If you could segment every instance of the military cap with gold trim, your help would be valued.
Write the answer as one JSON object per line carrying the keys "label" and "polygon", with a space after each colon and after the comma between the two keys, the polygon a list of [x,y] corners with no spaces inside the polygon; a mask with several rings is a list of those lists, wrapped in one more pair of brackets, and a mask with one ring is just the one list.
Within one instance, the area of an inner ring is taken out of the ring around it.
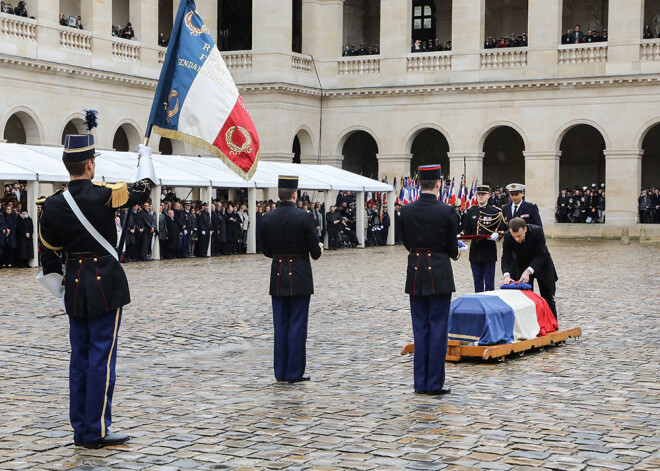
{"label": "military cap with gold trim", "polygon": [[525,184],[513,183],[508,185],[507,184],[506,191],[510,193],[513,192],[521,192],[525,190]]}
{"label": "military cap with gold trim", "polygon": [[278,188],[293,189],[298,189],[298,184],[299,176],[288,176],[280,175],[278,178]]}
{"label": "military cap with gold trim", "polygon": [[487,185],[478,185],[476,189],[476,192],[477,194],[482,193],[490,193],[491,191],[490,187]]}
{"label": "military cap with gold trim", "polygon": [[85,110],[86,114],[85,125],[87,129],[88,133],[79,135],[65,135],[64,148],[62,160],[65,162],[81,162],[92,158],[98,155],[95,150],[94,136],[91,132],[97,125],[96,110]]}

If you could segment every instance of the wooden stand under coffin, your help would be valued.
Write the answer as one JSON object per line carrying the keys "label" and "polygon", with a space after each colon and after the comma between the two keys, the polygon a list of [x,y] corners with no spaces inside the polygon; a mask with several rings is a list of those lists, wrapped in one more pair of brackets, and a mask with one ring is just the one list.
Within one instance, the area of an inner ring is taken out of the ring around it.
{"label": "wooden stand under coffin", "polygon": [[[541,351],[547,346],[562,346],[568,338],[579,338],[582,332],[580,327],[572,329],[552,332],[540,337],[528,340],[513,342],[509,344],[476,346],[463,345],[458,341],[449,339],[446,360],[448,361],[457,362],[466,357],[476,358],[480,358],[484,360],[495,359],[503,362],[507,356],[512,355],[523,356],[525,352],[534,349]],[[408,344],[401,350],[401,355],[414,354],[414,344]]]}

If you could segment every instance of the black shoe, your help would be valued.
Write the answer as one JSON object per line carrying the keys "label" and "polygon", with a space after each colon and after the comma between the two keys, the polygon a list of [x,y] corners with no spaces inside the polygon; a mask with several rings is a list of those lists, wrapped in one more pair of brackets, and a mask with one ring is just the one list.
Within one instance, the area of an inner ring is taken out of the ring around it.
{"label": "black shoe", "polygon": [[78,440],[74,439],[74,446],[83,446],[83,442],[80,440]]}
{"label": "black shoe", "polygon": [[442,389],[433,391],[427,391],[426,394],[431,395],[445,395],[450,393],[451,389],[448,387],[443,387]]}
{"label": "black shoe", "polygon": [[415,390],[413,391],[417,394],[427,394],[427,392],[423,390]]}
{"label": "black shoe", "polygon": [[89,449],[98,449],[103,448],[108,446],[112,446],[119,445],[125,443],[131,439],[127,434],[123,433],[108,432],[104,438],[92,442],[86,443],[82,446]]}
{"label": "black shoe", "polygon": [[303,376],[300,378],[291,380],[287,380],[288,383],[295,383],[299,382],[310,381],[311,380],[310,376]]}

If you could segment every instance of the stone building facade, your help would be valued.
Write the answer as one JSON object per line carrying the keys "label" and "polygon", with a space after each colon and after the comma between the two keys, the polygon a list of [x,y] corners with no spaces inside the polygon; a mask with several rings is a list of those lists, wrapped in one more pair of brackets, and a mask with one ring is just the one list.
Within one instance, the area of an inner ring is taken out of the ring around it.
{"label": "stone building facade", "polygon": [[[652,0],[374,0],[197,0],[197,8],[220,47],[260,133],[264,160],[330,164],[377,178],[409,176],[420,163],[441,161],[446,177],[476,179],[496,187],[516,181],[527,184],[527,199],[538,204],[548,232],[557,235],[619,236],[624,227],[634,234],[654,232],[654,227],[637,224],[637,199],[641,186],[660,186],[660,39],[642,39],[643,25],[649,23],[656,37],[660,31],[660,1]],[[28,0],[29,19],[0,13],[0,128],[6,141],[59,146],[65,133],[82,130],[82,108],[93,108],[101,111],[97,142],[104,149],[135,150],[144,133],[165,48],[156,45],[159,31],[168,36],[178,2],[162,0]],[[554,209],[559,187],[605,185],[607,198],[606,224],[579,227],[554,224]],[[561,45],[562,35],[578,23],[586,29],[608,30],[606,42]],[[411,53],[411,40],[420,34],[451,41],[451,51]],[[528,46],[484,50],[486,37],[512,34],[528,36]],[[198,155],[199,149],[154,137],[151,146],[165,153]],[[380,48],[380,54],[341,57],[346,43]],[[128,40],[111,36],[112,26],[133,23],[136,38]],[[84,30],[58,24],[59,14],[81,16]]]}

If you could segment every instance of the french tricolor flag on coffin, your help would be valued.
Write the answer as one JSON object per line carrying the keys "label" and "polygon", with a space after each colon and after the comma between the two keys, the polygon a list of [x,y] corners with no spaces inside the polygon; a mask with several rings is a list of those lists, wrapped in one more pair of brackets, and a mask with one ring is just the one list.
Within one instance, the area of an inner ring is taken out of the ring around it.
{"label": "french tricolor flag on coffin", "polygon": [[461,296],[451,303],[448,325],[449,340],[458,340],[465,344],[478,345],[493,345],[510,343],[515,341],[531,339],[557,330],[558,324],[547,303],[542,297],[530,290],[508,289],[499,290]]}
{"label": "french tricolor flag on coffin", "polygon": [[256,169],[259,158],[259,139],[252,120],[218,49],[196,9],[194,0],[181,0],[152,106],[149,123],[154,131],[164,137],[175,139],[206,149],[221,159],[234,171],[246,180],[250,179]]}

